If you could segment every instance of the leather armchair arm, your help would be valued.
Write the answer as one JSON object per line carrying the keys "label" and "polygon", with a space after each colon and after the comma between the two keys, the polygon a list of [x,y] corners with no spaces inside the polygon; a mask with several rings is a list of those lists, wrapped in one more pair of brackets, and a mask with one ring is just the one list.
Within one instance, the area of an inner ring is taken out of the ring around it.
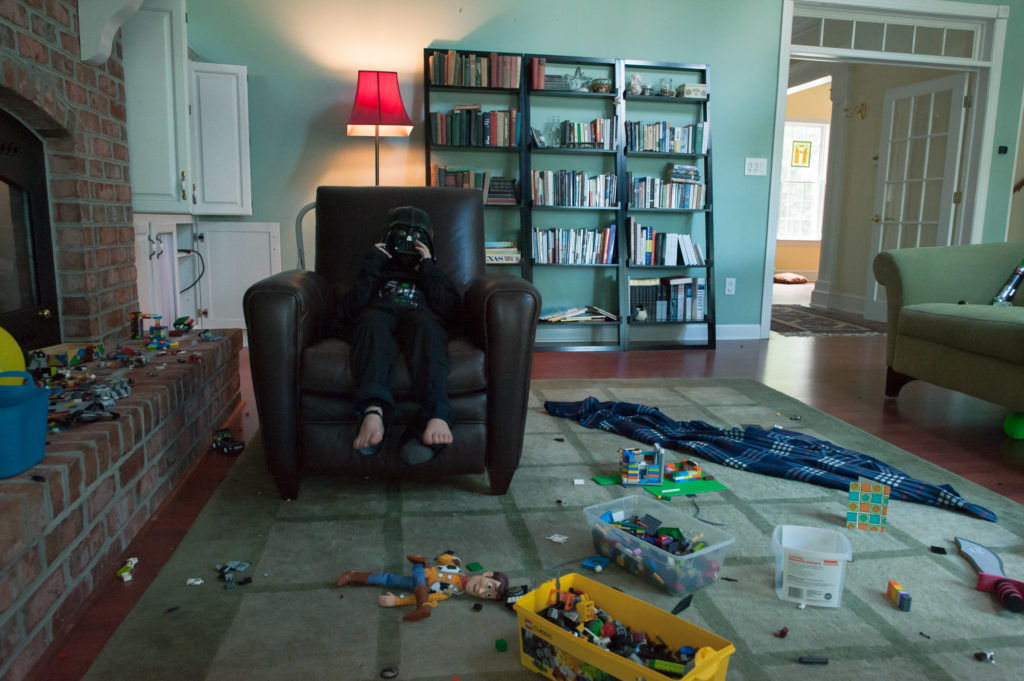
{"label": "leather armchair arm", "polygon": [[335,312],[335,296],[331,287],[321,275],[307,270],[290,270],[268,277],[251,286],[244,295],[243,304],[249,342],[250,360],[254,391],[269,468],[283,496],[293,498],[297,494],[299,466],[299,365],[303,349],[322,338]]}
{"label": "leather armchair arm", "polygon": [[533,348],[541,305],[541,296],[532,284],[520,278],[508,275],[489,275],[474,280],[466,292],[464,327],[470,339],[485,351],[488,392],[487,467],[491,480],[492,493],[503,494],[518,464],[521,455],[529,391]]}

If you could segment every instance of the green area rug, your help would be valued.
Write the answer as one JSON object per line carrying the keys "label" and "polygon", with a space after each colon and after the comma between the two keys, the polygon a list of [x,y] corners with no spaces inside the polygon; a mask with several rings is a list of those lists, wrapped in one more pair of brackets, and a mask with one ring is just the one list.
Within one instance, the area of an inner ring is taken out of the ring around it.
{"label": "green area rug", "polygon": [[[421,483],[331,478],[305,479],[298,501],[281,502],[263,465],[261,446],[252,442],[169,561],[85,676],[91,681],[377,679],[383,667],[397,667],[401,681],[507,681],[540,678],[519,663],[516,615],[490,601],[477,613],[467,595],[440,604],[429,619],[414,624],[400,621],[407,609],[378,607],[379,587],[333,586],[340,571],[357,570],[408,573],[406,553],[434,556],[449,549],[467,561],[507,572],[513,584],[536,584],[567,572],[577,571],[669,611],[681,600],[612,565],[598,576],[578,566],[595,549],[582,508],[636,493],[634,488],[596,485],[592,476],[615,473],[617,449],[637,443],[545,414],[544,400],[569,401],[588,397],[653,405],[677,420],[702,419],[714,425],[781,425],[872,455],[928,482],[949,483],[968,499],[998,513],[998,524],[922,505],[892,501],[887,534],[845,530],[846,494],[808,484],[766,477],[711,464],[704,467],[729,488],[696,496],[702,518],[727,523],[723,529],[735,537],[717,581],[695,592],[692,605],[678,616],[734,643],[727,677],[730,681],[896,679],[904,681],[1018,680],[1024,667],[1024,616],[1007,612],[991,595],[974,590],[976,572],[956,550],[953,537],[962,536],[998,551],[1009,576],[1024,580],[1024,508],[757,382],[740,379],[534,381],[523,460],[507,496],[488,496],[484,475]],[[771,532],[780,523],[837,529],[851,540],[854,560],[846,568],[841,608],[800,608],[776,597]],[[249,561],[253,583],[225,591],[214,566],[233,560]],[[885,597],[888,580],[897,580],[913,598],[910,612],[901,612]],[[693,499],[654,502],[691,516],[695,513]],[[799,665],[796,657],[828,656],[828,667]],[[977,651],[994,651],[995,664],[974,660]],[[496,639],[508,640],[509,652],[497,652]],[[205,579],[202,586],[185,586],[191,576]],[[930,552],[931,545],[948,549],[947,556]],[[553,533],[568,537],[563,544],[548,539]],[[785,639],[773,635],[784,626],[790,631]],[[136,570],[148,569],[144,555]]]}
{"label": "green area rug", "polygon": [[834,309],[824,309],[801,305],[773,305],[770,328],[772,332],[787,336],[846,335],[885,335],[887,323],[867,320],[860,314]]}

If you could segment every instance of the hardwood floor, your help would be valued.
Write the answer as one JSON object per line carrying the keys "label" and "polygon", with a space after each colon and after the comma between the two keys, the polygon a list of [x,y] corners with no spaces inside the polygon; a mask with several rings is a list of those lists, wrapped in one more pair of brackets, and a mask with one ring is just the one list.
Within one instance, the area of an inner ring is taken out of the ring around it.
{"label": "hardwood floor", "polygon": [[[885,336],[772,337],[766,340],[720,342],[716,350],[686,350],[607,353],[535,353],[532,378],[748,377],[761,382],[1020,503],[1024,503],[1024,441],[1011,441],[1003,435],[1001,423],[1008,410],[961,394],[916,381],[907,385],[897,400],[884,399]],[[139,555],[146,567],[128,586],[112,579],[95,597],[64,639],[48,650],[29,678],[38,681],[70,681],[81,677],[173,551],[232,464],[234,459],[208,453],[147,525],[125,555]],[[257,428],[247,350],[242,349],[242,405],[231,424],[237,438],[248,440]]]}

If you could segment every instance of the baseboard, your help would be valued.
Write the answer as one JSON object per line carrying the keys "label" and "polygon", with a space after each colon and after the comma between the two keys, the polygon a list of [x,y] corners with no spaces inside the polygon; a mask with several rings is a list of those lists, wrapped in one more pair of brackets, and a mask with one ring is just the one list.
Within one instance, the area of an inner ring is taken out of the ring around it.
{"label": "baseboard", "polygon": [[864,310],[864,299],[862,295],[831,293],[825,292],[819,295],[818,291],[814,290],[811,296],[811,306],[830,309],[834,309],[857,314],[863,314]]}

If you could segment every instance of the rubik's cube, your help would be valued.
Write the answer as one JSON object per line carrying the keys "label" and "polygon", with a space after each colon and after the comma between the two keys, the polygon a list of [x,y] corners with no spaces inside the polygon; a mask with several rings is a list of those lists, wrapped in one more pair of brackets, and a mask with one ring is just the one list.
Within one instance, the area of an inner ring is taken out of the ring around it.
{"label": "rubik's cube", "polygon": [[874,532],[885,532],[887,525],[887,515],[890,492],[890,486],[861,477],[857,482],[850,482],[847,517],[847,529],[853,529],[866,530]]}
{"label": "rubik's cube", "polygon": [[659,447],[657,451],[644,451],[638,448],[619,448],[621,484],[625,486],[636,485],[658,485],[663,483],[663,451]]}
{"label": "rubik's cube", "polygon": [[889,580],[887,590],[887,597],[894,602],[901,611],[909,611],[911,607],[911,596],[902,587],[898,582]]}

